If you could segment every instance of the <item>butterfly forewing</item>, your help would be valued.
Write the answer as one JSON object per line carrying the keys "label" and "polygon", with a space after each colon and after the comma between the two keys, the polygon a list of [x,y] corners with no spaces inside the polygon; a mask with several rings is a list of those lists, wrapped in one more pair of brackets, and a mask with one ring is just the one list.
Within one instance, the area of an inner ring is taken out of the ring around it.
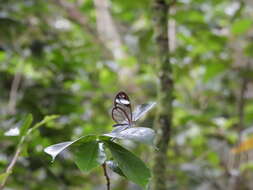
{"label": "butterfly forewing", "polygon": [[[125,117],[124,121],[127,121],[129,125],[131,124],[132,120],[132,113],[130,100],[127,94],[123,92],[119,92],[116,96],[114,100],[114,107],[112,112],[112,116],[115,118],[117,118],[118,117],[113,115],[117,114],[115,115],[120,115],[124,117]],[[117,121],[114,119],[116,122],[121,124],[121,123]],[[122,114],[123,111],[124,114]],[[123,120],[122,118],[121,121]],[[119,111],[120,113],[118,113]]]}
{"label": "butterfly forewing", "polygon": [[114,107],[112,110],[112,117],[114,121],[118,124],[129,124],[130,122],[130,120],[126,112],[120,107]]}
{"label": "butterfly forewing", "polygon": [[117,106],[118,104],[128,106],[126,107],[131,106],[130,104],[130,100],[128,96],[125,92],[119,92],[116,96],[114,102],[114,106]]}

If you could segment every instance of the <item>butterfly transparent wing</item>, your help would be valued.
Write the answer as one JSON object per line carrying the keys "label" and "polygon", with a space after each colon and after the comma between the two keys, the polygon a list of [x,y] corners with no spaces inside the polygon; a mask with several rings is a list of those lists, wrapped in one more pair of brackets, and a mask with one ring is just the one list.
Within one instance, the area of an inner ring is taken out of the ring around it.
{"label": "butterfly transparent wing", "polygon": [[117,124],[119,125],[115,126],[115,130],[114,128],[111,133],[118,133],[125,130],[126,129],[130,127],[130,125],[124,124]]}
{"label": "butterfly transparent wing", "polygon": [[124,111],[126,116],[127,116],[127,119],[130,123],[132,120],[132,113],[130,100],[128,96],[125,92],[120,92],[115,96],[114,103],[114,107],[119,107]]}
{"label": "butterfly transparent wing", "polygon": [[126,116],[126,120],[130,122],[132,121],[132,114],[131,107],[130,106],[126,106],[122,104],[117,104],[117,107],[121,108],[124,112]]}
{"label": "butterfly transparent wing", "polygon": [[133,121],[136,121],[144,115],[151,109],[156,105],[156,102],[148,102],[150,103],[139,105],[138,105],[133,113]]}
{"label": "butterfly transparent wing", "polygon": [[130,122],[130,120],[126,112],[120,107],[114,107],[112,110],[112,117],[114,121],[118,124],[129,124]]}

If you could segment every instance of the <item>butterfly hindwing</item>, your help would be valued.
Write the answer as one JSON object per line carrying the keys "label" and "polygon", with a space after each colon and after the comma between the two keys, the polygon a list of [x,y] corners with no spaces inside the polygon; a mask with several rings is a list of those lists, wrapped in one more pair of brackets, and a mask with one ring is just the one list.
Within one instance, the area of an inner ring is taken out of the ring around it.
{"label": "butterfly hindwing", "polygon": [[132,115],[133,115],[132,118],[133,121],[136,121],[144,115],[156,105],[156,103],[154,102],[150,102],[146,104],[142,104],[138,106],[137,106]]}

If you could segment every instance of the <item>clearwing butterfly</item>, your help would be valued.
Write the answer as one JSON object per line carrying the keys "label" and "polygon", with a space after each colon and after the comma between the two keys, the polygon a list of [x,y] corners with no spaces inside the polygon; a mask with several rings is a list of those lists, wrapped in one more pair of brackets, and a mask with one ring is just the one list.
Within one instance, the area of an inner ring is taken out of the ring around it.
{"label": "clearwing butterfly", "polygon": [[144,104],[137,106],[133,113],[132,111],[131,104],[130,100],[128,96],[125,92],[120,92],[115,96],[114,101],[114,106],[112,110],[112,118],[116,123],[116,124],[112,126],[117,127],[113,132],[121,131],[129,127],[132,127],[138,119],[142,117],[144,115],[156,104],[155,102],[151,102],[146,104]]}

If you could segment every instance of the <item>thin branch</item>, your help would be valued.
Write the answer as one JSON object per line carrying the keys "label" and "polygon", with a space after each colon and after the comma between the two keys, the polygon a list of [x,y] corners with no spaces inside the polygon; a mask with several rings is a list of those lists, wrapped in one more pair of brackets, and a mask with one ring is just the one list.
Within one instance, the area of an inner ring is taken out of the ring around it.
{"label": "thin branch", "polygon": [[126,57],[126,53],[123,50],[123,43],[121,39],[120,33],[117,28],[114,21],[110,11],[110,8],[108,0],[93,0],[95,7],[96,12],[96,16],[97,30],[100,36],[100,37],[104,42],[108,49],[110,49],[116,59],[121,59]]}
{"label": "thin branch", "polygon": [[3,180],[0,186],[0,190],[2,190],[3,189],[10,174],[11,174],[14,167],[21,152],[23,143],[25,139],[25,136],[23,136],[20,141],[18,145],[15,153],[10,163],[7,168],[5,173],[8,175],[3,179]]}
{"label": "thin branch", "polygon": [[[23,62],[22,60],[17,66],[16,70],[11,86],[9,97],[8,109],[7,110],[9,114],[15,114],[16,110],[16,106],[17,100],[18,92],[22,78],[22,74]],[[13,51],[18,54],[21,55],[22,59],[25,59],[26,56],[24,55],[22,51],[18,45],[15,44],[17,43],[13,41],[12,44],[14,44],[13,47]]]}
{"label": "thin branch", "polygon": [[[238,113],[239,121],[239,125],[240,133],[244,128],[244,115],[245,99],[245,95],[247,88],[248,81],[247,77],[243,77],[242,79],[240,93],[239,92],[238,105]],[[249,63],[246,67],[246,69],[249,69]]]}
{"label": "thin branch", "polygon": [[107,173],[106,167],[106,163],[104,162],[102,165],[104,173],[105,179],[106,177],[107,185],[107,190],[110,190],[110,179]]}
{"label": "thin branch", "polygon": [[18,90],[21,80],[22,76],[21,73],[17,72],[14,77],[13,81],[12,82],[9,99],[8,110],[9,113],[11,114],[15,114],[16,110],[16,106],[17,98]]}

